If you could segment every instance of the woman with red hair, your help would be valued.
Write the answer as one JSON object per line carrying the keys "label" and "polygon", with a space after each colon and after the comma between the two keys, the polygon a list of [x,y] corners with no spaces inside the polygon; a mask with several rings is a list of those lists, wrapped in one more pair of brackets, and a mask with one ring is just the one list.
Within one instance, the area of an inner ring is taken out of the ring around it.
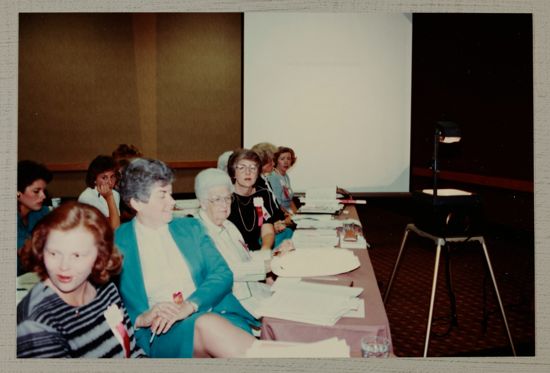
{"label": "woman with red hair", "polygon": [[120,271],[122,259],[113,242],[113,231],[106,217],[96,208],[86,204],[71,201],[63,204],[42,219],[36,226],[21,252],[22,263],[27,269],[35,272],[41,279],[20,302],[17,309],[17,354],[18,358],[41,357],[139,357],[145,355],[135,342],[134,331],[117,289],[110,279]]}

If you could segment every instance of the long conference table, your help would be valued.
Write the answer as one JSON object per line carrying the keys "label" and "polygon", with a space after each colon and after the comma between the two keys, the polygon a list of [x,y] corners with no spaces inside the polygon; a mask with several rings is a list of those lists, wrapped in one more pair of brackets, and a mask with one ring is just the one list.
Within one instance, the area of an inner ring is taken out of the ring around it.
{"label": "long conference table", "polygon": [[[345,283],[351,283],[355,287],[360,287],[364,289],[359,298],[364,299],[364,317],[359,318],[353,317],[342,317],[334,326],[323,326],[269,317],[263,317],[262,322],[260,338],[264,340],[271,340],[301,342],[314,342],[333,337],[345,339],[350,348],[351,357],[361,357],[361,338],[375,335],[387,337],[391,343],[391,336],[389,323],[367,248],[364,249],[341,249],[345,250],[352,250],[360,262],[360,267],[350,272],[337,275],[336,278],[343,279]],[[359,221],[356,208],[352,205],[347,205],[342,213],[338,215],[335,219],[355,219]]]}

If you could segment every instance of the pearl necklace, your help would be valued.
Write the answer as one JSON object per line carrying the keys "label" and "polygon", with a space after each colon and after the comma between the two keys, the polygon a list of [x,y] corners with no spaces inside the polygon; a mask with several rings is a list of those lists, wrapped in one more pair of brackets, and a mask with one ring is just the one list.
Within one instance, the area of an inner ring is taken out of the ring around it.
{"label": "pearl necklace", "polygon": [[253,211],[253,223],[250,229],[246,226],[240,207],[241,203],[243,206],[248,206],[253,199],[251,194],[250,198],[246,204],[242,203],[240,199],[238,194],[235,193],[237,202],[237,206],[239,213],[240,218],[244,229],[248,232],[252,232],[254,229],[256,225],[256,218],[257,220],[255,208]]}

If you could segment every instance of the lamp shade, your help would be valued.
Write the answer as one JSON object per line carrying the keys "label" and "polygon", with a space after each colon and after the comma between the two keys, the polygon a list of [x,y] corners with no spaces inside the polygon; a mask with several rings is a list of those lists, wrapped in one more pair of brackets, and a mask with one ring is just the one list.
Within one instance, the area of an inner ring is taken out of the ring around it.
{"label": "lamp shade", "polygon": [[455,122],[445,121],[437,121],[435,128],[435,133],[438,138],[438,141],[444,143],[451,143],[460,141],[461,137],[461,133],[460,128]]}

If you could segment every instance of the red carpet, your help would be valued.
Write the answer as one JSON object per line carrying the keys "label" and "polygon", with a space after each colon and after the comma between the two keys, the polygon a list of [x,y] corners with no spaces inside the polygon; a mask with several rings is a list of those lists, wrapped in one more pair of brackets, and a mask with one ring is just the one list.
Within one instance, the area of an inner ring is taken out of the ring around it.
{"label": "red carpet", "polygon": [[[506,356],[512,353],[490,277],[484,270],[484,259],[480,243],[475,242],[450,245],[451,276],[456,300],[457,324],[448,332],[450,324],[450,303],[446,284],[444,256],[441,257],[431,336],[428,356]],[[532,232],[518,232],[502,227],[486,228],[484,235],[511,332],[518,355],[534,355],[534,241]],[[435,255],[434,242],[410,233],[405,250],[386,305],[396,356],[418,357],[423,355]],[[372,247],[369,253],[383,295],[397,256],[406,224],[413,223],[405,205],[385,202],[368,204],[358,209],[368,241]],[[485,307],[488,313],[486,328],[484,328],[484,288],[486,292]]]}

